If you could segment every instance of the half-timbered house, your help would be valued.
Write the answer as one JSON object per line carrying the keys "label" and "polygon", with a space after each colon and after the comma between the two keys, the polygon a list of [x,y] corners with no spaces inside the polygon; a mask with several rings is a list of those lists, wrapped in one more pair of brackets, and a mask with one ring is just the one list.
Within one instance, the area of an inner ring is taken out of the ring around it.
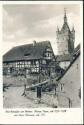
{"label": "half-timbered house", "polygon": [[[55,62],[55,59],[53,51],[51,45],[49,41],[38,42],[34,41],[33,44],[29,44],[25,45],[17,46],[8,51],[3,57],[3,74],[6,75],[10,74],[13,75],[22,75],[26,74],[24,75],[33,74],[37,74],[44,72],[49,74],[51,69],[51,68],[50,64],[52,61]],[[53,65],[52,69],[55,70],[55,65]]]}

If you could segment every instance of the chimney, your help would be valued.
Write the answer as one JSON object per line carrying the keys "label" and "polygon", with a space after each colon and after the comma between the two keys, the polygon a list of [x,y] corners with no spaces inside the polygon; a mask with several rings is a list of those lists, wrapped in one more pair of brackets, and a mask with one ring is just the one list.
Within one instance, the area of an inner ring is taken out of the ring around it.
{"label": "chimney", "polygon": [[33,44],[34,47],[36,45],[36,41],[34,39]]}

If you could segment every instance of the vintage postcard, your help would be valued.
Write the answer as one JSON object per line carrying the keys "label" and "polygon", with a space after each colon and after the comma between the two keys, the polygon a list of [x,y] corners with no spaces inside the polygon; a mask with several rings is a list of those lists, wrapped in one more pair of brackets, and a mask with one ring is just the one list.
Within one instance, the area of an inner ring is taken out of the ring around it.
{"label": "vintage postcard", "polygon": [[47,2],[42,1],[34,2],[33,1],[25,2],[17,1],[19,2],[7,2],[5,1],[0,3],[0,15],[1,13],[0,22],[0,35],[1,33],[0,42],[0,69],[1,67],[0,74],[0,112],[1,110],[0,117],[0,124],[13,124],[11,123],[18,124],[78,124],[83,123],[83,3],[75,1],[56,1],[52,2],[47,1]]}

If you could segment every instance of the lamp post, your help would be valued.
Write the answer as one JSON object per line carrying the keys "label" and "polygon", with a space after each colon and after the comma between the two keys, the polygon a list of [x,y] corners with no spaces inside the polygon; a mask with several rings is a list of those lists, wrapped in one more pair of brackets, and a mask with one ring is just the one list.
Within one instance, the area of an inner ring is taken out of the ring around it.
{"label": "lamp post", "polygon": [[25,94],[26,88],[26,69],[25,67],[24,78],[24,91],[22,95],[22,96],[26,96],[26,92]]}
{"label": "lamp post", "polygon": [[[38,103],[42,102],[41,101],[41,96],[42,92],[41,94],[42,88],[41,86],[37,86],[36,89],[37,89],[37,93]],[[41,70],[40,72],[41,69],[39,67],[39,76],[38,81],[40,84],[41,80]],[[40,63],[40,65],[41,65],[41,64]]]}

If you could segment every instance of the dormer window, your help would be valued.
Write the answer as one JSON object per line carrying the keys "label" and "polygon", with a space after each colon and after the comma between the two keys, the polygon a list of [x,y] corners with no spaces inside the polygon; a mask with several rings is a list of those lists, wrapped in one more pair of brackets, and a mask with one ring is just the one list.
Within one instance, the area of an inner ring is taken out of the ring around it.
{"label": "dormer window", "polygon": [[24,56],[29,56],[30,54],[31,53],[28,53],[24,54]]}

